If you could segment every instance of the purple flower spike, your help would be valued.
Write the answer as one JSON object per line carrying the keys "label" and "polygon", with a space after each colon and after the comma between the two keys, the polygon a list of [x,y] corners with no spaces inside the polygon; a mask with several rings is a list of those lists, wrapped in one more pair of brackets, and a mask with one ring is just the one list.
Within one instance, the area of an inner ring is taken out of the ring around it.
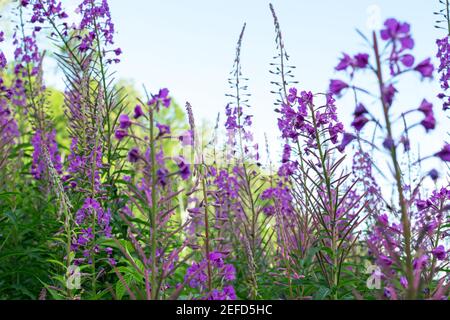
{"label": "purple flower spike", "polygon": [[291,152],[291,148],[289,144],[285,144],[283,151],[282,159],[282,163],[286,163],[290,161]]}

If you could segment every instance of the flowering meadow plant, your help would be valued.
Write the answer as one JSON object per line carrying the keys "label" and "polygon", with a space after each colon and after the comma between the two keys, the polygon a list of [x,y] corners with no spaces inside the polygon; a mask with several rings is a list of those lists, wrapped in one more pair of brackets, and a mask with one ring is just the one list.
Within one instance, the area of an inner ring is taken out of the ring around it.
{"label": "flowering meadow plant", "polygon": [[[362,36],[365,44],[360,51],[342,53],[325,92],[313,92],[296,81],[278,16],[273,5],[269,7],[275,30],[275,55],[270,65],[274,98],[273,109],[268,111],[278,129],[281,153],[276,162],[270,153],[273,146],[255,139],[253,108],[250,101],[251,80],[244,76],[245,65],[241,57],[247,24],[239,34],[229,80],[228,102],[212,130],[195,121],[195,107],[187,101],[183,110],[174,99],[176,93],[163,86],[154,92],[140,93],[116,80],[114,70],[124,52],[114,44],[116,32],[108,0],[79,0],[74,10],[68,10],[60,0],[20,0],[6,6],[15,24],[10,32],[0,31],[0,299],[80,300],[228,300],[287,299],[291,300],[408,299],[448,300],[450,296],[450,189],[447,170],[421,171],[421,164],[431,161],[448,170],[450,145],[442,139],[431,154],[416,153],[421,144],[415,133],[429,135],[448,119],[439,116],[433,96],[442,101],[442,112],[449,110],[450,46],[448,36],[438,39],[433,57],[415,57],[414,28],[406,22],[389,17],[380,30]],[[398,104],[406,76],[418,83],[438,81],[441,92],[414,92],[415,106],[405,110]],[[46,86],[47,60],[56,62],[62,91]],[[449,7],[441,2],[439,28],[450,34]],[[344,126],[345,110],[352,110],[352,123]]]}

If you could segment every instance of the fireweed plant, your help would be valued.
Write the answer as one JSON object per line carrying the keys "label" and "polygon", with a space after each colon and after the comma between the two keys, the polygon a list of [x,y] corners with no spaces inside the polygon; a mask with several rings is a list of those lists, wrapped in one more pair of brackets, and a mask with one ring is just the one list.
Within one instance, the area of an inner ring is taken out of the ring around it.
{"label": "fireweed plant", "polygon": [[[359,140],[358,154],[368,152],[388,154],[390,171],[393,176],[397,200],[392,203],[385,201],[386,205],[371,213],[372,222],[367,237],[368,258],[379,266],[378,275],[384,283],[384,291],[379,294],[391,299],[404,298],[410,299],[423,298],[443,299],[450,285],[446,284],[448,261],[444,244],[448,236],[448,214],[445,210],[447,198],[447,187],[439,188],[427,197],[422,187],[424,177],[411,178],[411,167],[417,163],[412,159],[410,135],[411,130],[423,130],[427,133],[436,127],[433,105],[425,99],[417,101],[418,107],[409,111],[397,111],[395,101],[399,93],[396,87],[406,72],[414,72],[423,80],[432,77],[434,69],[430,57],[416,64],[412,51],[415,45],[409,24],[391,18],[386,21],[380,33],[374,32],[370,38],[365,38],[370,48],[370,53],[361,53],[354,55],[344,54],[336,68],[338,72],[346,75],[348,80],[331,80],[330,92],[338,96],[342,95],[349,91],[353,92],[356,104],[352,126],[355,133],[345,133],[340,148],[343,152],[354,141]],[[367,88],[359,87],[354,75],[361,72],[370,72],[378,85],[378,91],[372,93]],[[379,100],[372,107],[382,109],[382,118],[378,119],[364,101],[371,99]],[[408,116],[415,113],[423,114],[423,121],[411,125]],[[446,155],[447,145],[435,155],[443,161],[448,161]],[[374,127],[371,141],[364,140],[364,133],[370,130],[371,123]],[[433,170],[429,175],[435,181],[438,177],[437,170]],[[406,166],[401,163],[403,153],[408,158]],[[375,192],[382,202],[382,196],[375,188],[371,193]]]}
{"label": "fireweed plant", "polygon": [[[10,3],[13,25],[10,35],[0,30],[0,299],[103,299],[164,300],[183,299],[206,300],[263,299],[448,299],[450,291],[449,271],[449,190],[445,174],[434,170],[423,175],[419,166],[430,158],[450,162],[450,147],[446,143],[433,155],[416,156],[412,151],[416,142],[409,140],[413,131],[431,132],[437,125],[431,97],[419,97],[413,110],[398,110],[399,83],[407,73],[431,82],[434,71],[431,58],[416,63],[410,25],[390,18],[381,31],[364,38],[369,49],[362,53],[343,55],[335,70],[341,77],[332,80],[327,93],[312,93],[296,83],[275,8],[269,5],[275,28],[276,53],[271,68],[275,115],[282,143],[281,162],[273,164],[266,140],[267,164],[260,157],[260,144],[253,138],[249,79],[243,76],[241,60],[246,24],[239,35],[230,80],[229,102],[211,134],[194,121],[195,106],[186,103],[185,112],[175,103],[166,87],[141,96],[121,86],[114,78],[114,65],[120,62],[122,50],[115,45],[115,28],[107,0],[80,0],[74,12],[67,12],[61,0],[23,0]],[[439,63],[438,72],[444,111],[448,109],[448,36],[437,41]],[[346,93],[354,97],[354,121],[346,129],[338,116],[338,99]],[[56,61],[64,92],[47,87],[44,80],[47,60]],[[439,28],[450,31],[448,2],[441,1]],[[364,87],[361,76],[374,78],[376,90]],[[386,198],[385,186],[392,186],[392,199]],[[387,159],[389,170],[384,170],[382,159]],[[6,42],[12,50],[11,58],[4,46]]]}

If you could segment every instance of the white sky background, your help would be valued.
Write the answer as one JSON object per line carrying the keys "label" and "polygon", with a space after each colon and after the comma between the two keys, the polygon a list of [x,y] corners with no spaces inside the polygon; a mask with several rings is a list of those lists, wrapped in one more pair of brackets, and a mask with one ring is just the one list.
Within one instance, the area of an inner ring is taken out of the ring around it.
{"label": "white sky background", "polygon": [[[124,51],[122,62],[118,67],[119,75],[132,80],[138,86],[144,84],[154,91],[161,87],[168,87],[177,101],[182,105],[186,101],[191,102],[197,119],[204,119],[213,126],[217,113],[222,111],[228,101],[224,94],[228,91],[227,79],[233,63],[236,42],[244,21],[247,25],[242,50],[243,75],[250,78],[249,84],[255,136],[264,145],[264,132],[268,133],[272,153],[277,159],[280,149],[278,139],[279,133],[273,105],[274,97],[270,92],[273,88],[269,82],[275,78],[268,72],[270,62],[275,53],[273,20],[269,8],[269,1],[263,0],[192,1],[170,0],[133,1],[109,0],[118,32],[117,43]],[[299,88],[323,93],[328,87],[329,79],[340,75],[335,74],[334,69],[342,52],[355,53],[368,51],[363,42],[355,31],[356,27],[365,33],[371,32],[367,26],[369,15],[368,8],[375,5],[380,8],[382,21],[390,17],[409,22],[412,26],[412,33],[416,43],[414,54],[418,62],[436,53],[435,39],[443,36],[442,30],[433,28],[436,17],[433,12],[439,10],[438,0],[397,0],[393,1],[353,0],[331,1],[273,0],[279,18],[287,50],[296,69],[295,74]],[[424,97],[435,103],[439,130],[425,136],[423,128],[417,128],[411,138],[413,150],[417,150],[417,142],[421,143],[420,151],[423,156],[435,153],[442,147],[449,121],[445,116],[436,97],[439,90],[438,82],[420,84],[419,77],[411,74],[398,87],[400,93],[393,107],[393,113],[418,107]],[[339,115],[348,129],[354,107],[353,98],[338,101]],[[439,161],[427,161],[422,171],[439,165]],[[380,104],[370,106],[372,112],[376,114]],[[363,81],[370,88],[375,88],[373,82]]]}
{"label": "white sky background", "polygon": [[[236,42],[243,24],[248,23],[242,49],[243,75],[250,78],[249,86],[254,124],[255,137],[262,147],[264,143],[264,133],[268,133],[272,155],[277,161],[281,145],[278,141],[277,115],[273,111],[274,96],[270,92],[273,88],[270,81],[275,79],[268,71],[270,62],[275,53],[273,21],[267,0],[197,0],[193,1],[171,0],[109,0],[110,5],[117,32],[116,43],[123,51],[122,61],[117,67],[117,77],[131,80],[139,89],[144,83],[151,92],[163,87],[169,88],[174,99],[182,106],[187,100],[193,105],[195,116],[213,126],[218,112],[222,112],[228,101],[224,93],[229,92],[227,79],[233,63]],[[380,8],[382,21],[390,17],[409,22],[412,26],[412,35],[416,42],[414,53],[418,62],[436,53],[435,39],[443,36],[443,32],[434,28],[436,17],[433,13],[439,9],[439,0],[343,0],[339,1],[329,0],[314,1],[300,0],[273,0],[279,18],[287,50],[291,58],[291,63],[297,67],[295,74],[299,89],[323,92],[327,89],[330,78],[341,77],[333,71],[343,51],[352,54],[368,51],[355,29],[368,33],[367,23],[369,6],[375,5]],[[441,110],[440,102],[435,98],[439,91],[437,79],[431,83],[421,84],[418,76],[408,76],[399,88],[400,93],[393,107],[394,112],[418,107],[424,97],[435,103],[439,130],[425,136],[423,128],[418,128],[411,138],[413,149],[417,150],[416,143],[421,142],[421,155],[433,154],[442,147],[449,121]],[[350,94],[348,99],[338,100],[338,113],[349,130],[354,104]],[[424,166],[424,171],[439,165],[439,161],[429,161]],[[363,84],[372,89],[375,83],[363,80]],[[376,115],[379,104],[369,106]],[[63,4],[72,5],[74,0],[64,0]],[[69,10],[69,15],[73,13],[73,7]]]}

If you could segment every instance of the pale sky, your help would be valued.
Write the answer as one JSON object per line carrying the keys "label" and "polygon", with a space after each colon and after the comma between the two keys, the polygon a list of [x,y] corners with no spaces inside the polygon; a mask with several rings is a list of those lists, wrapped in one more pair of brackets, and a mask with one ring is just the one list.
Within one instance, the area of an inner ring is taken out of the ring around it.
{"label": "pale sky", "polygon": [[[165,0],[135,1],[110,0],[111,9],[118,32],[117,43],[124,51],[123,60],[118,69],[120,76],[133,80],[136,85],[144,84],[153,90],[163,87],[168,87],[177,101],[181,104],[188,100],[192,104],[197,118],[213,123],[218,112],[223,110],[228,100],[224,95],[228,89],[226,81],[233,62],[236,42],[243,24],[248,23],[242,49],[243,74],[250,78],[249,85],[256,138],[263,144],[263,134],[267,131],[273,150],[279,151],[277,140],[278,131],[270,82],[273,78],[269,73],[269,64],[275,52],[273,20],[269,8],[269,0],[244,0],[213,1],[207,0],[185,1]],[[436,16],[432,13],[440,7],[438,1],[428,0],[347,0],[339,1],[273,0],[279,18],[287,50],[291,57],[291,63],[297,66],[295,73],[300,88],[322,93],[328,87],[329,79],[337,76],[333,70],[342,52],[355,53],[367,51],[355,28],[367,33],[369,16],[374,5],[379,8],[382,22],[390,16],[412,24],[412,33],[416,43],[415,54],[418,62],[430,56],[434,57],[436,50],[435,39],[444,35],[433,27]],[[430,136],[425,136],[423,129],[417,129],[417,137],[423,144],[421,151],[423,155],[438,151],[446,134],[448,121],[440,110],[436,96],[439,89],[437,81],[422,86],[416,77],[408,76],[399,88],[398,100],[394,107],[404,111],[418,106],[424,97],[436,103],[438,125],[440,129]],[[338,102],[340,116],[348,128],[354,107],[352,99],[345,99]],[[369,88],[373,83],[367,82]]]}
{"label": "pale sky", "polygon": [[[182,106],[188,100],[192,105],[197,119],[202,119],[213,125],[218,112],[223,111],[228,101],[224,94],[228,91],[227,79],[233,63],[236,42],[243,24],[248,23],[242,49],[243,75],[250,78],[249,85],[256,140],[262,145],[264,132],[269,135],[272,152],[276,158],[279,151],[277,120],[273,105],[274,97],[270,92],[273,88],[269,82],[275,78],[268,72],[270,62],[275,53],[273,21],[267,0],[194,0],[190,1],[174,0],[109,0],[110,5],[117,32],[116,42],[123,50],[122,62],[117,66],[117,77],[132,81],[139,88],[144,84],[153,92],[164,86],[169,88],[174,99]],[[439,10],[439,2],[434,0],[324,0],[318,1],[296,0],[273,0],[279,18],[287,50],[291,57],[291,63],[296,66],[295,75],[299,83],[298,88],[319,92],[326,91],[330,78],[340,77],[333,71],[342,52],[355,53],[368,51],[355,29],[368,33],[369,8],[379,8],[382,20],[392,17],[412,24],[412,34],[416,42],[414,53],[418,62],[436,53],[435,39],[444,35],[433,27],[436,17],[433,12]],[[427,137],[422,129],[418,129],[413,144],[420,139],[422,143],[422,155],[431,154],[440,149],[446,136],[448,122],[436,98],[440,88],[437,81],[422,86],[417,77],[409,76],[401,86],[397,102],[393,107],[403,111],[417,107],[424,98],[436,103],[437,115],[439,129]],[[348,129],[354,106],[351,98],[338,101],[339,115]],[[375,83],[363,80],[369,89]],[[426,165],[427,169],[438,162],[431,161]],[[65,4],[70,5],[74,0],[64,0]],[[379,105],[369,106],[376,109]]]}

